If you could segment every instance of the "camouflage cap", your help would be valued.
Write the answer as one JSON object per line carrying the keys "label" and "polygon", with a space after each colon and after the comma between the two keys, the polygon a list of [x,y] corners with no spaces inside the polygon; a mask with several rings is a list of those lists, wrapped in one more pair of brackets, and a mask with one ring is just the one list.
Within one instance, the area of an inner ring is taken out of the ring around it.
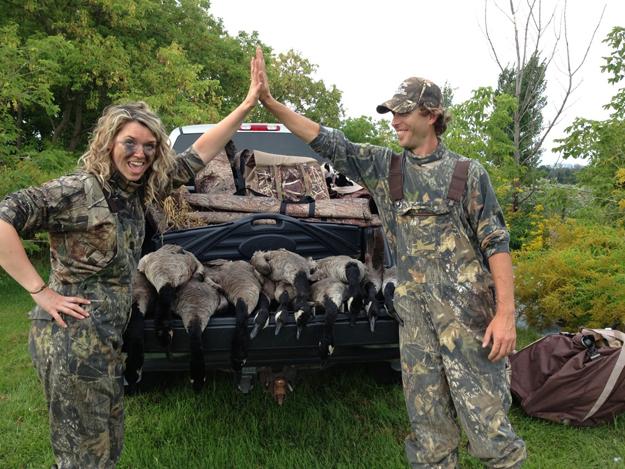
{"label": "camouflage cap", "polygon": [[440,88],[432,82],[426,79],[418,77],[410,77],[403,81],[398,88],[393,97],[380,105],[378,105],[376,109],[378,113],[386,113],[390,111],[401,113],[405,113],[413,111],[417,106],[422,105],[433,108],[440,107],[442,102],[442,94]]}

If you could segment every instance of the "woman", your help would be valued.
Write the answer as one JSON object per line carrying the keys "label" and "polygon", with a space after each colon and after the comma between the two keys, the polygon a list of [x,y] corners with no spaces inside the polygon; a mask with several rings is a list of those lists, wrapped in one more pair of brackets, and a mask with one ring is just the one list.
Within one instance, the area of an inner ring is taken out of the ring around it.
{"label": "woman", "polygon": [[[163,198],[170,189],[185,183],[222,149],[257,102],[259,85],[255,78],[258,55],[251,62],[252,81],[246,98],[233,112],[199,138],[188,150],[176,157],[169,146],[167,135],[159,118],[142,102],[109,106],[98,121],[87,151],[80,159],[80,168],[76,173],[53,180],[37,188],[30,188],[8,195],[0,204],[0,264],[32,297],[37,306],[29,313],[32,320],[29,349],[48,401],[52,445],[58,467],[114,467],[120,457],[123,441],[122,334],[129,317],[131,296],[131,277],[139,258],[144,235],[144,206]],[[50,232],[51,272],[48,285],[43,281],[29,260],[22,246],[20,235],[43,230]]]}

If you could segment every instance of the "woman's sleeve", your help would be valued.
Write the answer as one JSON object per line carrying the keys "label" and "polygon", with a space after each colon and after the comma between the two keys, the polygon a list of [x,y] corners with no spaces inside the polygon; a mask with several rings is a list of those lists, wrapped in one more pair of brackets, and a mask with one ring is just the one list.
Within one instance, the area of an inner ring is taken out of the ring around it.
{"label": "woman's sleeve", "polygon": [[66,176],[47,182],[38,187],[30,187],[7,195],[0,203],[0,218],[13,226],[20,235],[28,235],[38,231],[62,231],[66,229],[70,229],[70,225],[87,223],[87,220],[80,220],[83,212],[80,210],[81,200],[83,205],[85,200],[84,193],[84,184],[81,178],[74,176]]}
{"label": "woman's sleeve", "polygon": [[177,156],[175,166],[171,176],[172,187],[175,188],[188,183],[193,180],[195,176],[205,165],[193,148],[194,147],[189,147],[189,148]]}

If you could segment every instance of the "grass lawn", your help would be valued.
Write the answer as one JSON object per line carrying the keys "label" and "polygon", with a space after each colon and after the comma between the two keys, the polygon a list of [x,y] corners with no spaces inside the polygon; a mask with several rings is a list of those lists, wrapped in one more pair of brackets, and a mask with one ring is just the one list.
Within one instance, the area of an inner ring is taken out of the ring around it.
{"label": "grass lawn", "polygon": [[[289,395],[282,408],[275,404],[269,394],[257,385],[248,396],[235,391],[230,376],[224,373],[210,374],[203,394],[194,395],[185,375],[147,376],[154,384],[147,393],[126,398],[126,439],[120,468],[407,468],[403,450],[403,438],[409,429],[400,385],[378,385],[364,367],[341,367],[319,372],[302,372],[297,378],[295,392]],[[30,297],[13,282],[0,274],[0,348],[3,358],[0,363],[0,468],[49,468],[53,461],[48,436],[47,412],[42,392],[27,352],[28,320],[25,313],[32,306]],[[588,468],[625,467],[625,416],[621,416],[610,425],[584,429],[572,428],[527,417],[514,405],[510,416],[516,429],[525,440],[529,451],[528,468]],[[461,468],[477,468],[482,466],[461,449]],[[534,333],[521,331],[520,342],[527,343],[536,337]]]}

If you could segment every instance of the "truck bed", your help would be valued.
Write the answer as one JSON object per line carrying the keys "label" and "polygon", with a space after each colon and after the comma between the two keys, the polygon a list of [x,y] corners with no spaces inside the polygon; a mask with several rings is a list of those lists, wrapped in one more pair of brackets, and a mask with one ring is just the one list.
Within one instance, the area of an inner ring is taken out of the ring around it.
{"label": "truck bed", "polygon": [[[157,250],[162,244],[176,244],[191,252],[202,262],[218,259],[248,260],[255,251],[285,248],[304,256],[318,259],[332,255],[348,255],[364,261],[365,252],[373,248],[375,230],[380,230],[379,226],[358,226],[325,221],[309,222],[284,215],[263,213],[251,215],[235,222],[167,232],[153,235],[144,247],[148,251]],[[292,316],[276,337],[274,320],[252,340],[246,367],[301,365],[320,365],[318,345],[324,321],[324,314],[312,318],[297,341],[295,323]],[[391,318],[386,316],[377,318],[375,331],[371,333],[366,315],[363,311],[353,326],[345,314],[339,314],[335,326],[335,350],[330,359],[330,363],[357,363],[394,360],[399,357],[398,324]],[[207,368],[228,368],[232,336],[235,328],[235,319],[228,312],[213,316],[202,336]],[[145,353],[153,355],[146,362],[146,369],[184,369],[189,366],[185,358],[176,359],[176,354],[184,354],[189,352],[189,338],[180,320],[174,321],[174,334],[171,349],[174,359],[166,359],[156,336],[153,321],[145,321]],[[253,319],[249,318],[249,328],[253,327]]]}

